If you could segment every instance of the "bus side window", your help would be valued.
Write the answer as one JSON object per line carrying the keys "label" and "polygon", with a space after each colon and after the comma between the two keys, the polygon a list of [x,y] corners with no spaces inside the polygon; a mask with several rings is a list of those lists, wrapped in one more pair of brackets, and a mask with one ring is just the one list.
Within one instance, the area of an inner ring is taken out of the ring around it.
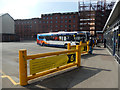
{"label": "bus side window", "polygon": [[65,35],[64,37],[64,41],[66,41],[67,40]]}
{"label": "bus side window", "polygon": [[44,39],[44,37],[43,36],[39,36],[39,39]]}
{"label": "bus side window", "polygon": [[75,41],[73,35],[71,35],[69,39],[71,40],[69,41]]}
{"label": "bus side window", "polygon": [[56,40],[54,41],[59,41],[59,37],[57,36],[56,35],[54,39]]}
{"label": "bus side window", "polygon": [[66,36],[66,41],[70,41],[70,37],[68,36]]}
{"label": "bus side window", "polygon": [[62,36],[59,36],[59,41],[62,41]]}
{"label": "bus side window", "polygon": [[50,40],[50,36],[46,36],[46,40],[50,41],[48,40]]}

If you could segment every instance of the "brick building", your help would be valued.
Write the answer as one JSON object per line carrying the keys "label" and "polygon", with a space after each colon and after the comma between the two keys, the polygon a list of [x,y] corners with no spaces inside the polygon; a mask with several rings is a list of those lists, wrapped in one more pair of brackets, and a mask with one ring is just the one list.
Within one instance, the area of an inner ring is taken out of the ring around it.
{"label": "brick building", "polygon": [[79,26],[78,21],[79,21],[78,16],[78,12],[73,12],[69,13],[60,13],[46,14],[42,14],[41,20],[42,18],[42,25],[41,23],[42,27],[43,32],[49,32],[64,31],[78,31],[79,29],[78,24]]}
{"label": "brick building", "polygon": [[36,38],[36,34],[39,33],[43,32],[42,31],[41,26],[41,19],[39,18],[34,18],[30,19],[19,19],[15,20],[15,33],[20,36],[20,40],[29,39],[27,40],[31,39],[35,39]]}
{"label": "brick building", "polygon": [[21,41],[22,40],[27,39],[36,39],[37,32],[38,33],[44,33],[51,32],[66,31],[79,31],[79,23],[78,12],[71,12],[69,13],[57,13],[47,14],[43,14],[42,13],[41,18],[24,19],[19,19],[15,20],[15,33],[20,36]]}

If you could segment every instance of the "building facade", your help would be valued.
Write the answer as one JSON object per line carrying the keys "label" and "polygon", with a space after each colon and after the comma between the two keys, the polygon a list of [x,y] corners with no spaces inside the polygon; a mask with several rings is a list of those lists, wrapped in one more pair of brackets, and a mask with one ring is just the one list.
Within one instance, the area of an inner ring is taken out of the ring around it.
{"label": "building facade", "polygon": [[47,14],[43,14],[42,13],[41,18],[24,19],[19,19],[15,20],[15,32],[18,36],[19,35],[21,40],[28,39],[36,39],[37,32],[38,33],[46,33],[51,32],[66,31],[79,31],[79,25],[78,20],[79,22],[78,13],[79,12],[73,12],[69,13],[57,13]]}
{"label": "building facade", "polygon": [[2,38],[1,41],[15,41],[19,40],[19,38],[15,33],[15,28],[14,23],[15,25],[14,19],[7,13],[3,14],[1,14],[0,17],[0,22],[2,27],[0,31],[0,34]]}
{"label": "building facade", "polygon": [[42,22],[42,30],[45,32],[51,32],[66,31],[79,31],[78,20],[79,22],[78,17],[78,12],[73,12],[69,13],[60,13],[46,14],[42,14],[42,18],[41,16]]}
{"label": "building facade", "polygon": [[41,23],[41,19],[39,18],[34,18],[30,19],[19,19],[15,20],[15,32],[20,38],[20,40],[28,39],[27,40],[31,39],[35,39],[36,38],[36,34],[38,33],[42,33]]}
{"label": "building facade", "polygon": [[120,10],[119,6],[120,8],[120,0],[117,0],[114,6],[112,11],[111,12],[107,21],[103,29],[104,35],[104,37],[106,40],[107,47],[113,56],[115,56],[115,57],[119,64],[120,64],[120,12],[119,12]]}

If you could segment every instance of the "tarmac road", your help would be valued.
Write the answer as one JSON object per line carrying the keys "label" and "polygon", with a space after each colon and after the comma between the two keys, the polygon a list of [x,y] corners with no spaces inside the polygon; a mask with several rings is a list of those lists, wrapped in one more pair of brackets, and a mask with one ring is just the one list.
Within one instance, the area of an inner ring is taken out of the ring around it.
{"label": "tarmac road", "polygon": [[[19,82],[19,52],[18,54],[19,49],[27,49],[27,51],[28,55],[33,54],[41,53],[50,52],[65,50],[64,48],[47,47],[42,47],[38,45],[37,45],[35,41],[29,42],[31,41],[26,41],[28,42],[6,42],[2,43],[2,47],[1,45],[0,48],[2,48],[2,70],[0,71],[4,71],[2,72],[6,74],[4,75],[7,75],[13,78],[15,78],[13,79],[17,82]],[[2,86],[4,88],[9,88],[9,85],[4,84],[4,80]],[[6,80],[8,81],[7,78]]]}
{"label": "tarmac road", "polygon": [[[69,71],[62,74],[56,75],[56,76],[41,80],[41,79],[31,81],[30,84],[25,87],[23,87],[19,85],[15,85],[7,78],[2,78],[2,88],[28,88],[26,89],[35,88],[118,88],[118,65],[115,60],[113,56],[111,56],[107,50],[107,49],[97,47],[97,48],[94,49],[93,54],[94,55],[82,55],[82,66],[79,68],[75,68]],[[3,74],[10,76],[14,81],[19,82],[19,68],[18,57],[18,53],[19,49],[27,49],[27,53],[30,54],[43,53],[47,52],[51,52],[64,50],[66,50],[62,48],[46,47],[42,47],[36,44],[36,42],[32,41],[34,42],[10,42],[2,43],[2,71],[3,71],[2,75],[5,75]]]}

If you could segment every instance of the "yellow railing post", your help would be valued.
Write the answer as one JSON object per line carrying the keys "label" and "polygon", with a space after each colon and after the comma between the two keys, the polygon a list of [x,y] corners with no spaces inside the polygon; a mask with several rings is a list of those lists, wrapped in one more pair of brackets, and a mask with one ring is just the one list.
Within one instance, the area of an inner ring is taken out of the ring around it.
{"label": "yellow railing post", "polygon": [[82,41],[80,41],[79,45],[82,45]]}
{"label": "yellow railing post", "polygon": [[67,44],[67,49],[70,50],[70,43]]}
{"label": "yellow railing post", "polygon": [[89,41],[87,41],[87,52],[89,52]]}
{"label": "yellow railing post", "polygon": [[22,85],[23,86],[28,84],[27,81],[28,81],[27,78],[27,60],[26,59],[27,55],[27,51],[28,50],[22,49],[20,50],[19,51],[19,75],[20,85]]}
{"label": "yellow railing post", "polygon": [[81,46],[79,45],[77,45],[76,48],[78,51],[76,53],[76,58],[77,66],[80,67],[81,63]]}

